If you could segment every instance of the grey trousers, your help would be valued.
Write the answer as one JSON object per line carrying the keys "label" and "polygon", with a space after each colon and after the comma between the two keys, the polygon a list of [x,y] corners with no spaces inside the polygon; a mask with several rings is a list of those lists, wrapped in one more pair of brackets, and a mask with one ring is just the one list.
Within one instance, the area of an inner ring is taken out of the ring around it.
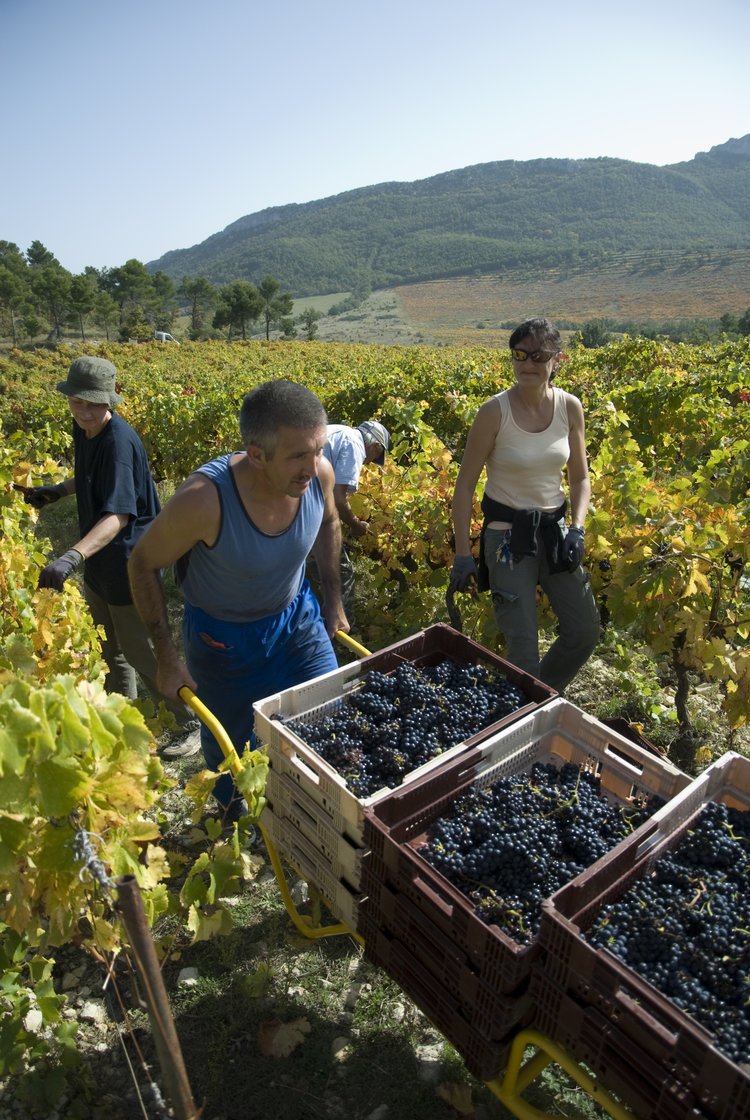
{"label": "grey trousers", "polygon": [[84,592],[94,623],[104,629],[105,638],[102,644],[102,654],[109,670],[106,682],[106,691],[118,693],[131,699],[137,698],[136,671],[141,678],[156,706],[162,701],[178,722],[182,726],[195,717],[190,708],[180,702],[167,699],[158,690],[156,682],[157,664],[151,640],[134,604],[118,606],[109,604],[88,585],[84,583]]}
{"label": "grey trousers", "polygon": [[[495,621],[505,640],[505,658],[514,665],[559,691],[564,689],[592,653],[599,639],[600,620],[588,573],[581,565],[573,572],[550,573],[544,549],[540,546],[536,557],[523,556],[510,562],[501,558],[506,555],[509,530],[487,529],[485,535],[485,557],[488,569]],[[537,585],[542,587],[558,620],[559,630],[558,636],[540,662],[538,638]]]}

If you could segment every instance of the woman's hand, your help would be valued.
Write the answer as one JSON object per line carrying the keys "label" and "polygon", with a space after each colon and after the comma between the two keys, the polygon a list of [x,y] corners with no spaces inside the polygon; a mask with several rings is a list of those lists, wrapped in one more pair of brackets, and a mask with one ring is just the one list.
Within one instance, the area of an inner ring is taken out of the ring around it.
{"label": "woman's hand", "polygon": [[576,570],[582,562],[584,554],[584,529],[580,526],[576,525],[572,525],[569,529],[564,542],[563,551],[564,556],[568,563],[568,570],[572,572]]}
{"label": "woman's hand", "polygon": [[463,591],[470,590],[471,580],[478,582],[478,571],[473,556],[471,554],[464,556],[455,556],[450,576],[449,587],[454,590],[459,591]]}

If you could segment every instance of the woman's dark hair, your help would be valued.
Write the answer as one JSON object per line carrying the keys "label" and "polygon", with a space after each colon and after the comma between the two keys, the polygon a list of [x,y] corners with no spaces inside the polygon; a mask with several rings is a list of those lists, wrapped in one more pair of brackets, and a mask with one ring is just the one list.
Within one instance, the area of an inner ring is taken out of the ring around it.
{"label": "woman's dark hair", "polygon": [[540,350],[549,349],[559,353],[562,349],[562,338],[559,331],[548,318],[530,318],[521,323],[512,333],[509,340],[509,348],[516,348],[518,344],[523,338],[532,337]]}

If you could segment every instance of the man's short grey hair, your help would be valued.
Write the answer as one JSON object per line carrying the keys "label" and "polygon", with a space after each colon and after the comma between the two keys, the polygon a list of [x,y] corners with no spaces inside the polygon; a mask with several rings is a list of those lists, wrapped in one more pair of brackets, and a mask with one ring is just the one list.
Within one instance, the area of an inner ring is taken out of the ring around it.
{"label": "man's short grey hair", "polygon": [[327,426],[327,417],[325,409],[318,397],[302,384],[283,379],[277,379],[259,385],[247,393],[243,401],[239,416],[240,433],[245,449],[251,445],[259,446],[269,458],[274,455],[279,429],[283,426],[300,430],[310,431]]}

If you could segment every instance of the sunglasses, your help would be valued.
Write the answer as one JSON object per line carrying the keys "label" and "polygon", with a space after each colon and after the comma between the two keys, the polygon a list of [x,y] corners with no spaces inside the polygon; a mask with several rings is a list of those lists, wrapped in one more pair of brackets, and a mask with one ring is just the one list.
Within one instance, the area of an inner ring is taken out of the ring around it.
{"label": "sunglasses", "polygon": [[528,359],[535,363],[545,363],[554,357],[556,357],[558,352],[541,350],[533,352],[528,352],[524,350],[511,348],[510,352],[513,360],[522,362]]}

